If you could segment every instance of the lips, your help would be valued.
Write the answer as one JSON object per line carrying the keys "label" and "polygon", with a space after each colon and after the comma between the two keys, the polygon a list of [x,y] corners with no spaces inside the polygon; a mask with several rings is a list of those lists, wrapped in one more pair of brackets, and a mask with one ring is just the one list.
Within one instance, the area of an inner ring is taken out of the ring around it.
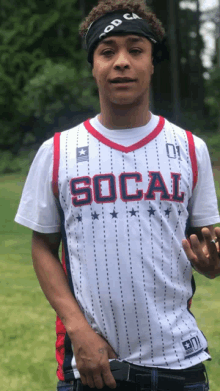
{"label": "lips", "polygon": [[109,81],[114,84],[117,84],[128,83],[137,81],[135,79],[127,78],[123,78],[117,77],[119,78],[116,78]]}

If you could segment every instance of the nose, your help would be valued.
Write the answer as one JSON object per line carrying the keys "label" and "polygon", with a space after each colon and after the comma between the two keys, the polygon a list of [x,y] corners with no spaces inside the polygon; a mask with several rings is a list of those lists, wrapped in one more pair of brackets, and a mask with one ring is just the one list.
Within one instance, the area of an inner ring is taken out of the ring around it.
{"label": "nose", "polygon": [[128,56],[124,51],[120,51],[118,54],[118,55],[115,61],[114,67],[116,70],[123,69],[129,69],[130,65],[129,58],[128,60]]}

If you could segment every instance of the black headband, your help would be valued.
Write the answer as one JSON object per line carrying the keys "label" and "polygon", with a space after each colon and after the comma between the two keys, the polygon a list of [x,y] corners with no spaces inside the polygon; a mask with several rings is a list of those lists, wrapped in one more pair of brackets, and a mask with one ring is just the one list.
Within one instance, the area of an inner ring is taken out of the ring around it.
{"label": "black headband", "polygon": [[124,11],[114,11],[116,12],[109,13],[103,16],[90,25],[86,37],[86,45],[88,53],[88,62],[93,65],[93,54],[95,49],[98,45],[101,40],[109,36],[113,35],[128,34],[132,34],[142,36],[146,38],[156,45],[159,44],[158,40],[153,33],[151,28],[147,21],[135,14]]}

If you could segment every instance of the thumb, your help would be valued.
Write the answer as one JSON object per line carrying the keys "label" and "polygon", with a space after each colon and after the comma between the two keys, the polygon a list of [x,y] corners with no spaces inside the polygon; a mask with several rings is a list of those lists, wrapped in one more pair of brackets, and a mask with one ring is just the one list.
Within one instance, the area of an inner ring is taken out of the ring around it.
{"label": "thumb", "polygon": [[108,358],[111,359],[116,359],[117,357],[117,356],[113,349],[109,346],[108,351]]}

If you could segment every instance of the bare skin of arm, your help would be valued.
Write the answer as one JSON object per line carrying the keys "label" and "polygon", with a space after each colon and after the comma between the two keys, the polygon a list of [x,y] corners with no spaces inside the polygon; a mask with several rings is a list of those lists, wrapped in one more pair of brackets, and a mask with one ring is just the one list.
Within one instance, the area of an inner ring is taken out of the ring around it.
{"label": "bare skin of arm", "polygon": [[63,323],[70,338],[74,349],[74,353],[76,360],[77,368],[80,374],[83,385],[87,385],[91,388],[95,388],[102,389],[105,385],[111,388],[116,388],[116,383],[110,370],[109,359],[117,358],[116,354],[106,340],[93,331],[81,311],[69,287],[67,279],[60,262],[58,252],[61,238],[59,234],[41,234],[33,231],[32,244],[32,255],[34,268],[41,287],[47,299],[56,312]]}
{"label": "bare skin of arm", "polygon": [[[193,228],[188,232],[190,243],[185,239],[182,242],[184,250],[188,258],[195,270],[204,275],[209,279],[213,279],[220,275],[220,254],[219,250],[220,242],[220,227],[214,227],[211,225],[206,227],[200,228]],[[216,242],[212,242],[214,238]]]}

